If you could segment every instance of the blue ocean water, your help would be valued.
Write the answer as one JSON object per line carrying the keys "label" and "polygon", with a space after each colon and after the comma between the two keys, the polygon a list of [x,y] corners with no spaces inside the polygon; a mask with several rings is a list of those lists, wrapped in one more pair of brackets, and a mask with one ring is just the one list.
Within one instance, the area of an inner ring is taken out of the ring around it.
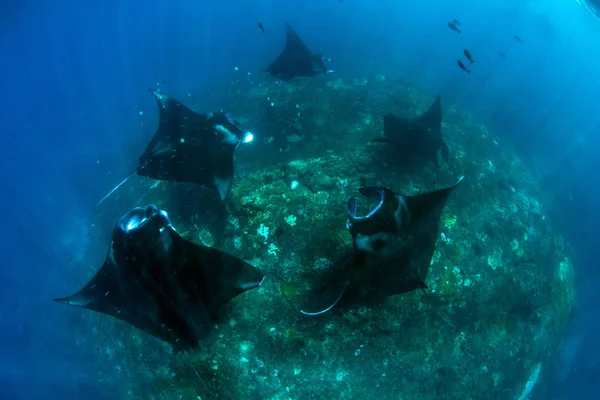
{"label": "blue ocean water", "polygon": [[[136,167],[136,158],[151,130],[157,111],[146,89],[165,80],[170,94],[177,98],[204,92],[206,96],[192,99],[197,107],[220,102],[215,88],[262,70],[283,46],[283,20],[291,23],[311,46],[334,59],[337,76],[399,75],[432,92],[442,92],[449,100],[492,126],[500,141],[513,148],[530,167],[560,218],[565,235],[577,251],[578,302],[559,357],[544,372],[537,392],[540,399],[594,398],[600,388],[599,310],[598,226],[600,123],[597,94],[600,89],[600,19],[575,0],[488,1],[484,2],[430,0],[417,2],[344,0],[222,1],[91,1],[5,0],[0,3],[0,58],[1,159],[2,264],[0,268],[0,399],[114,399],[113,389],[97,381],[98,365],[94,363],[94,347],[84,353],[73,345],[73,337],[84,337],[91,328],[50,300],[84,283],[80,268],[93,268],[106,254],[106,230],[91,229],[98,220],[97,200]],[[469,47],[476,60],[471,74],[464,74],[456,65],[456,52]],[[123,211],[114,203],[102,210],[102,220],[109,226]],[[446,22],[459,18],[463,32],[459,35],[449,30]],[[260,20],[270,35],[263,35],[256,26]]]}

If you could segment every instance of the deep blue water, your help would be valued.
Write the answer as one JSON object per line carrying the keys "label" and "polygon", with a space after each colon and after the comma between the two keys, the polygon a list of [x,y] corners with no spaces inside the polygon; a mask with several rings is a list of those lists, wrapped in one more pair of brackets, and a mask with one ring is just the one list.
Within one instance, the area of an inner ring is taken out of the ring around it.
{"label": "deep blue water", "polygon": [[[598,96],[600,89],[600,19],[573,0],[503,1],[426,1],[296,0],[143,1],[3,0],[0,4],[0,83],[1,135],[0,158],[2,230],[0,276],[0,399],[67,398],[110,398],[110,388],[96,389],[93,355],[76,352],[67,331],[80,324],[49,300],[81,283],[81,273],[73,267],[86,260],[93,265],[104,256],[106,244],[96,235],[87,236],[96,213],[95,202],[132,169],[156,113],[146,89],[165,79],[173,97],[205,92],[249,72],[258,73],[283,45],[283,21],[290,22],[310,46],[333,58],[339,76],[399,75],[466,108],[491,127],[500,139],[526,159],[561,214],[564,232],[578,251],[579,301],[561,356],[547,372],[542,398],[589,398],[600,389],[599,301],[598,230],[600,123]],[[478,67],[468,76],[457,68],[455,60],[463,47],[471,49]],[[457,17],[465,29],[460,36],[450,31],[445,23]],[[269,35],[263,35],[256,26],[261,20]],[[202,105],[210,99],[194,98],[193,103]],[[118,210],[107,210],[107,215],[118,215]],[[523,37],[523,45],[511,36]]]}

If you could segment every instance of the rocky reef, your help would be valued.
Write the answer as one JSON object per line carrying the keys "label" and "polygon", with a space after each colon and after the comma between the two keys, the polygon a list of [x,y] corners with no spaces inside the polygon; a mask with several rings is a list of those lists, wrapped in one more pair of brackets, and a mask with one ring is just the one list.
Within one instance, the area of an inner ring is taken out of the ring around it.
{"label": "rocky reef", "polygon": [[[400,81],[377,75],[360,81],[325,76],[287,84],[274,81],[245,81],[232,90],[231,111],[245,125],[256,131],[256,143],[238,149],[236,164],[236,178],[230,198],[221,214],[209,210],[200,189],[193,185],[147,182],[137,205],[152,203],[168,211],[176,228],[187,239],[225,250],[260,268],[267,277],[262,286],[235,299],[223,313],[223,319],[206,343],[188,356],[209,389],[204,388],[185,359],[165,345],[115,320],[93,315],[95,333],[103,340],[97,356],[108,381],[117,374],[126,386],[122,398],[169,399],[377,399],[515,399],[523,395],[546,360],[556,352],[575,298],[573,269],[569,246],[555,229],[538,187],[522,162],[491,131],[467,113],[443,101],[443,134],[450,149],[450,161],[439,166],[417,160],[399,160],[392,147],[368,141],[383,134],[383,114],[390,112],[410,117],[426,109],[436,96]],[[439,237],[427,279],[428,297],[419,291],[392,297],[383,302],[308,318],[298,312],[314,287],[312,276],[331,267],[337,257],[352,246],[346,227],[345,201],[360,185],[378,184],[408,195],[448,186],[465,175],[443,211]]]}

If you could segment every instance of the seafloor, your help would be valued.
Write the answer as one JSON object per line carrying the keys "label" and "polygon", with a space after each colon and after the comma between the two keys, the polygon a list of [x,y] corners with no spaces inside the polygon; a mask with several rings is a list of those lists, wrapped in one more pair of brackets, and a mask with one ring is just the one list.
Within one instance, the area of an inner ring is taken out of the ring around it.
{"label": "seafloor", "polygon": [[[231,88],[230,111],[257,134],[255,143],[237,149],[236,180],[221,224],[196,186],[137,180],[146,192],[135,206],[153,203],[169,212],[175,227],[188,239],[228,251],[261,269],[267,275],[263,285],[236,298],[224,312],[222,325],[217,326],[208,341],[189,356],[209,389],[205,390],[182,355],[137,330],[105,316],[93,315],[95,337],[80,340],[80,346],[96,346],[100,378],[112,387],[125,386],[121,397],[141,399],[518,399],[526,396],[544,363],[556,353],[574,301],[574,280],[569,247],[556,231],[537,185],[520,159],[485,126],[443,100],[443,133],[450,148],[450,160],[438,168],[429,162],[418,167],[395,156],[393,148],[368,142],[383,133],[382,116],[386,113],[412,117],[428,108],[436,94],[423,92],[399,80],[378,76],[358,81],[328,76],[285,83],[268,81],[258,84],[249,80]],[[451,196],[442,216],[439,239],[426,283],[431,289],[427,300],[421,291],[395,296],[380,304],[335,311],[319,317],[305,317],[297,311],[311,295],[315,274],[330,267],[333,260],[352,245],[346,226],[345,202],[358,186],[380,183],[399,192],[411,194],[452,185],[463,174],[466,178]],[[289,185],[296,179],[300,186],[293,191]]]}

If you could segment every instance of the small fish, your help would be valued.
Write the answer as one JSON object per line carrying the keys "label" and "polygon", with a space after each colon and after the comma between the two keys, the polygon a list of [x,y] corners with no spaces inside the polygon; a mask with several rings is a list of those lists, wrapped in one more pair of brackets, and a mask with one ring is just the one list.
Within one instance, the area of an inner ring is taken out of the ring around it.
{"label": "small fish", "polygon": [[513,37],[518,41],[522,43],[524,43],[523,41],[519,36],[515,35]]}
{"label": "small fish", "polygon": [[166,80],[162,80],[161,83],[163,85],[164,85],[168,82]]}
{"label": "small fish", "polygon": [[457,60],[457,63],[460,68],[468,73],[472,72],[471,71],[467,69],[463,63],[461,62],[463,61]]}
{"label": "small fish", "polygon": [[462,24],[459,20],[455,19],[453,19],[452,22],[453,23],[458,26],[458,25],[462,25]]}
{"label": "small fish", "polygon": [[460,35],[461,31],[458,27],[454,22],[449,22],[448,25],[449,28],[454,31],[458,32]]}
{"label": "small fish", "polygon": [[258,28],[263,32],[264,35],[265,31],[263,24],[260,21],[258,24]]}
{"label": "small fish", "polygon": [[501,52],[498,52],[498,53],[504,60],[506,58],[505,54]]}
{"label": "small fish", "polygon": [[70,262],[73,260],[73,256],[70,256],[67,261]]}
{"label": "small fish", "polygon": [[465,57],[469,60],[471,64],[474,63],[474,59],[473,61],[472,56],[469,50],[468,49],[464,49],[463,54],[464,52]]}

